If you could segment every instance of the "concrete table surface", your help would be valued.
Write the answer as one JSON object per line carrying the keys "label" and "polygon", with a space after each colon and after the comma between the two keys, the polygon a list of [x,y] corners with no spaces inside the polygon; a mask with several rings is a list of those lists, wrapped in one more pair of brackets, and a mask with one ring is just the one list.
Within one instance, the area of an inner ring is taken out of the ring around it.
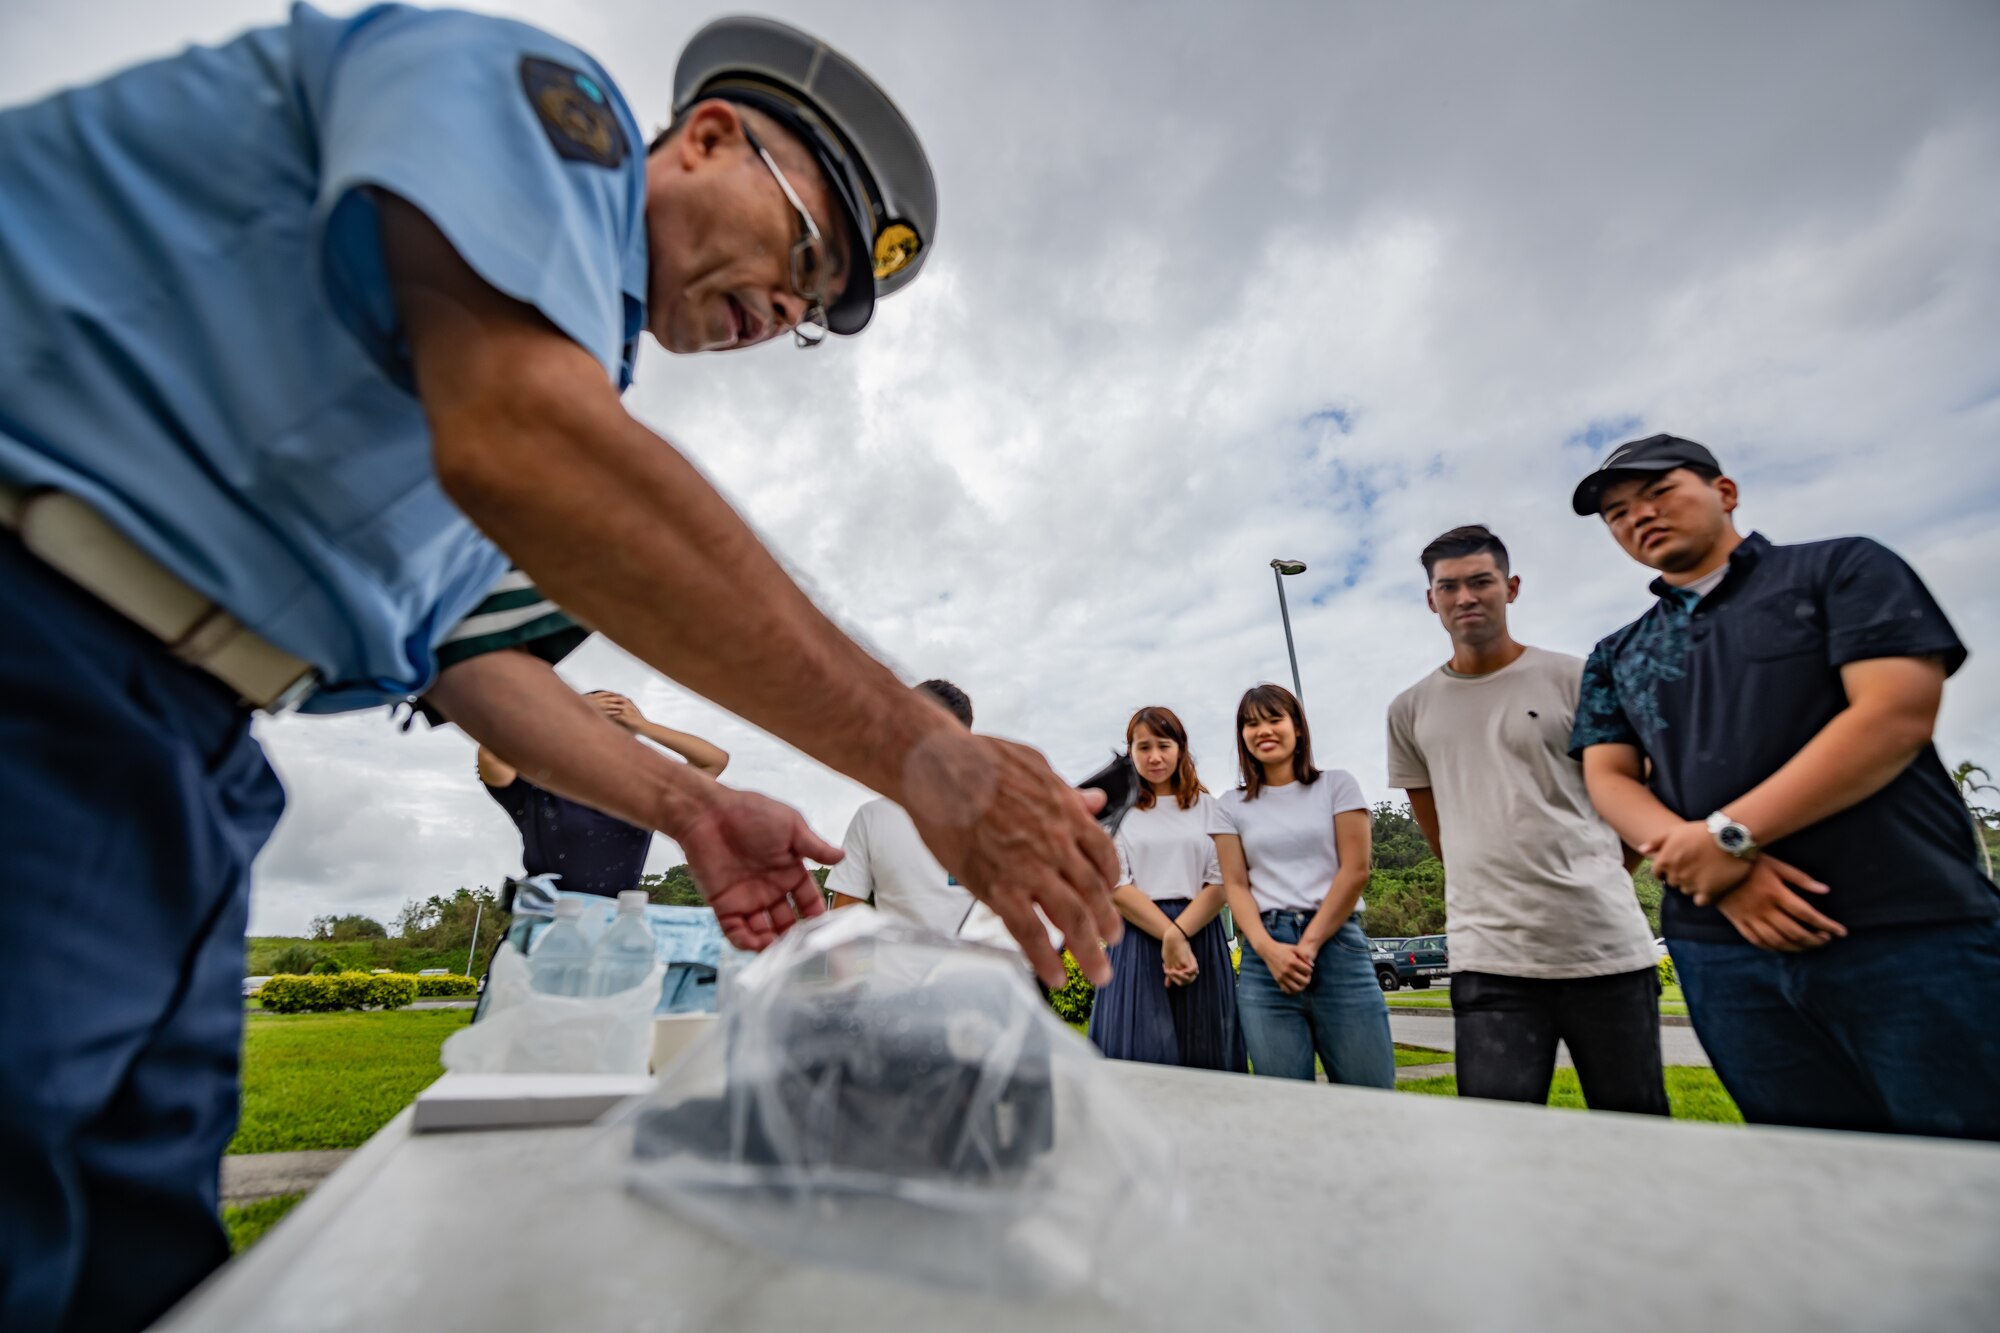
{"label": "concrete table surface", "polygon": [[411,1134],[408,1112],[382,1131],[252,1251],[189,1297],[164,1329],[809,1330],[998,1329],[1298,1330],[1302,1329],[1607,1330],[1989,1331],[2000,1327],[2000,1147],[1697,1124],[1400,1094],[1114,1063],[1110,1072],[1170,1128],[1182,1156],[1192,1222],[1150,1265],[1158,1281],[1123,1303],[1010,1304],[752,1254],[642,1203],[589,1161],[605,1153],[603,1131],[590,1128]]}

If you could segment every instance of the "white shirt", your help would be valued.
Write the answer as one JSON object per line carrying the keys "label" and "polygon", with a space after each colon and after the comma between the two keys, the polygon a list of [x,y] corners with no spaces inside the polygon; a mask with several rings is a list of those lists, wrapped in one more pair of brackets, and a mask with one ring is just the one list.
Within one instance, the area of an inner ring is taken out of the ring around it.
{"label": "white shirt", "polygon": [[[877,908],[942,933],[1019,953],[1019,947],[999,917],[956,883],[925,846],[906,811],[886,798],[878,798],[857,809],[842,843],[847,856],[829,871],[826,887],[833,892],[872,903]],[[1053,942],[1060,946],[1061,935],[1043,919]]]}
{"label": "white shirt", "polygon": [[1248,801],[1241,789],[1224,793],[1215,804],[1211,833],[1238,835],[1242,843],[1253,896],[1260,910],[1316,910],[1328,893],[1340,864],[1333,829],[1336,814],[1369,808],[1358,783],[1347,771],[1328,769],[1309,785],[1298,781],[1279,787],[1265,786],[1255,801]]}
{"label": "white shirt", "polygon": [[1172,796],[1157,797],[1153,808],[1128,812],[1114,840],[1120,863],[1120,884],[1133,884],[1154,901],[1194,898],[1204,886],[1223,882],[1211,832],[1215,798],[1202,792],[1193,806],[1183,810]]}
{"label": "white shirt", "polygon": [[831,869],[825,886],[833,892],[875,904],[876,909],[906,918],[947,936],[955,936],[975,902],[968,890],[956,884],[925,846],[907,812],[884,797],[863,804],[854,815],[842,843],[847,856]]}
{"label": "white shirt", "polygon": [[1651,967],[1654,957],[1651,934],[1624,865],[1619,837],[1593,808],[1579,764],[1568,752],[1584,663],[1576,657],[1532,647],[1499,671],[1470,678],[1435,669],[1393,701],[1388,712],[1388,774],[1392,786],[1431,789],[1446,869],[1447,932],[1452,970],[1541,979],[1604,976]]}

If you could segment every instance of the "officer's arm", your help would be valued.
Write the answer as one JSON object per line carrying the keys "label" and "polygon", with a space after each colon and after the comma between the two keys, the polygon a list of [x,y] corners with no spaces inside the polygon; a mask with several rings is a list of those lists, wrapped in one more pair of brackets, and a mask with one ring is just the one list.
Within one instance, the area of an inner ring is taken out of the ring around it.
{"label": "officer's arm", "polygon": [[626,412],[602,365],[534,310],[495,291],[477,277],[424,215],[397,198],[380,200],[385,246],[423,405],[431,427],[437,474],[447,493],[557,604],[684,684],[888,793],[903,787],[902,757],[933,733],[948,742],[951,719],[936,708],[915,707],[905,687],[822,616],[723,499],[683,456]]}
{"label": "officer's arm", "polygon": [[674,835],[713,800],[713,782],[691,766],[674,761],[643,744],[607,718],[557,676],[551,665],[525,652],[512,649],[483,654],[446,668],[425,698],[480,745],[481,776],[486,778],[489,755],[507,772],[507,783],[487,778],[488,785],[505,786],[518,770],[535,784],[639,826]]}
{"label": "officer's arm", "polygon": [[433,441],[437,475],[447,494],[561,606],[660,671],[906,807],[939,859],[995,908],[1050,985],[1065,975],[1032,910],[1037,903],[1062,930],[1088,977],[1102,985],[1111,973],[1098,940],[1122,933],[1109,892],[1116,856],[1085,810],[1103,800],[1069,794],[1033,751],[969,734],[944,710],[914,695],[818,611],[717,492],[677,451],[626,413],[602,366],[530,308],[496,293],[473,273],[424,214],[397,198],[380,198],[385,254]]}

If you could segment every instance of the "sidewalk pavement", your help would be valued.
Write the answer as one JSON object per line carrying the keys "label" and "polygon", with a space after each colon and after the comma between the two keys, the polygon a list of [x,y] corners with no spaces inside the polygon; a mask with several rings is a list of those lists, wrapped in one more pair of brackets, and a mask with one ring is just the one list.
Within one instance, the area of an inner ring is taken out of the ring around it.
{"label": "sidewalk pavement", "polygon": [[[1392,1039],[1401,1044],[1455,1051],[1455,1026],[1449,1009],[1398,1009],[1391,1007],[1389,1011]],[[1663,1022],[1660,1031],[1663,1063],[1668,1066],[1709,1066],[1711,1062],[1691,1027]],[[1559,1046],[1557,1060],[1559,1067],[1574,1067],[1566,1047]]]}
{"label": "sidewalk pavement", "polygon": [[261,1198],[311,1191],[351,1155],[352,1150],[327,1150],[234,1155],[222,1158],[221,1189],[224,1203],[241,1203]]}

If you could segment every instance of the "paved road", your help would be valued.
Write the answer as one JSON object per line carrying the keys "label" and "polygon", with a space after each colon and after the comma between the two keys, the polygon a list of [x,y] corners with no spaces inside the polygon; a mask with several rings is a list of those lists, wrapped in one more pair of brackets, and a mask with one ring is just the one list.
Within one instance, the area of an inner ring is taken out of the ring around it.
{"label": "paved road", "polygon": [[[1392,1037],[1398,1043],[1448,1050],[1455,1049],[1454,1026],[1448,1010],[1398,1010],[1392,1007],[1390,1013]],[[1662,1025],[1660,1029],[1663,1061],[1666,1065],[1685,1065],[1708,1066],[1710,1061],[1691,1028]],[[1558,1047],[1559,1066],[1573,1066],[1567,1049]]]}

